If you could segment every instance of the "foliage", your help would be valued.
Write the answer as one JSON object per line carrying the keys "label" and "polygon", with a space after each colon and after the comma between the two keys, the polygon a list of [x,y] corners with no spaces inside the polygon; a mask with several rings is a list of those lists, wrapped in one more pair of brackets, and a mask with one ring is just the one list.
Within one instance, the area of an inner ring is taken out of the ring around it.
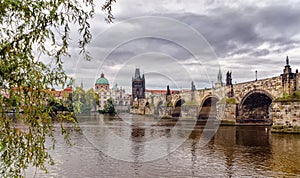
{"label": "foliage", "polygon": [[93,92],[93,89],[88,89],[90,90],[86,91],[82,88],[80,87],[76,87],[72,94],[73,96],[73,104],[75,109],[76,107],[76,113],[79,114],[85,114],[90,113],[91,109],[96,106],[95,105],[97,100],[94,90]]}
{"label": "foliage", "polygon": [[172,101],[171,103],[170,101],[168,104],[167,102],[167,107],[172,107],[173,105]]}
{"label": "foliage", "polygon": [[282,96],[279,97],[274,100],[275,102],[279,102],[292,101],[300,101],[300,93],[299,91],[295,91],[295,92],[289,95],[287,93],[283,93]]}
{"label": "foliage", "polygon": [[226,104],[238,104],[238,102],[236,98],[226,98]]}
{"label": "foliage", "polygon": [[225,104],[238,104],[238,100],[236,98],[232,98],[224,97],[226,98],[222,98],[222,99],[218,101],[218,103]]}
{"label": "foliage", "polygon": [[[22,177],[26,168],[30,165],[46,171],[46,164],[54,164],[48,152],[49,148],[45,146],[46,139],[52,140],[52,148],[54,148],[55,140],[53,136],[54,125],[55,121],[61,123],[61,130],[62,134],[67,134],[66,130],[62,127],[62,122],[68,120],[73,122],[72,113],[66,114],[57,114],[54,119],[51,114],[54,108],[49,104],[53,101],[54,97],[49,90],[57,86],[62,86],[66,83],[67,77],[62,68],[62,56],[68,56],[69,37],[71,30],[76,29],[80,35],[78,41],[80,51],[89,61],[90,57],[86,50],[86,46],[91,40],[90,25],[89,20],[94,14],[94,4],[93,0],[49,0],[45,1],[31,0],[0,0],[0,87],[0,173],[1,177]],[[111,14],[111,5],[114,0],[107,0],[102,8],[107,14],[106,22],[111,22],[113,18]],[[55,59],[52,63],[46,65],[34,56],[40,56]],[[13,119],[8,112],[14,112]]]}
{"label": "foliage", "polygon": [[173,107],[173,103],[171,101],[167,103],[164,103],[160,106],[167,107]]}
{"label": "foliage", "polygon": [[106,15],[105,21],[108,23],[112,23],[114,18],[113,14],[112,13],[112,4],[116,2],[116,0],[106,0],[105,4],[102,6],[102,10],[106,12],[107,12],[107,17]]}
{"label": "foliage", "polygon": [[48,104],[47,106],[50,107],[51,116],[53,117],[54,116],[60,113],[61,112],[73,112],[73,104],[69,97],[67,98],[62,99],[54,98],[49,99]]}
{"label": "foliage", "polygon": [[107,103],[104,105],[104,109],[103,110],[99,110],[99,113],[103,114],[107,114],[105,113],[110,114],[116,114],[115,108],[113,103],[113,99],[112,98],[108,98],[110,99],[107,99]]}

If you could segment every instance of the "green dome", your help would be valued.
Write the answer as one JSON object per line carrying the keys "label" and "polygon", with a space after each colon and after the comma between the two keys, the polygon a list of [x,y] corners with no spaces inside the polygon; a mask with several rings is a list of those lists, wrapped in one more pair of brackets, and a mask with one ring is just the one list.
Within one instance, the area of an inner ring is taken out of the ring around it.
{"label": "green dome", "polygon": [[97,79],[96,84],[107,84],[108,86],[109,83],[107,79],[105,78],[103,73],[102,73],[100,78]]}

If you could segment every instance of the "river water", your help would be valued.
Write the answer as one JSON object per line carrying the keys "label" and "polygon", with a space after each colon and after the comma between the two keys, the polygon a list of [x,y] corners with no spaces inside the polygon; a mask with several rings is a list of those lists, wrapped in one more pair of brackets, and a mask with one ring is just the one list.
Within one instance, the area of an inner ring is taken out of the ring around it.
{"label": "river water", "polygon": [[[180,123],[180,127],[176,127],[176,121],[154,119],[150,117],[125,114],[120,116],[121,119],[96,114],[91,116],[83,116],[78,118],[82,131],[71,131],[71,138],[74,145],[69,147],[64,141],[63,136],[59,135],[59,131],[55,134],[57,138],[57,142],[56,149],[50,152],[56,163],[54,166],[48,166],[49,170],[47,174],[41,171],[36,171],[36,177],[123,177],[300,177],[300,135],[284,134],[274,134],[270,132],[270,127],[266,126],[220,126],[212,138],[207,140],[207,144],[203,145],[199,140],[203,139],[204,127],[203,123],[194,125],[193,123],[184,121]],[[26,177],[32,177],[34,172],[32,169],[26,170]]]}

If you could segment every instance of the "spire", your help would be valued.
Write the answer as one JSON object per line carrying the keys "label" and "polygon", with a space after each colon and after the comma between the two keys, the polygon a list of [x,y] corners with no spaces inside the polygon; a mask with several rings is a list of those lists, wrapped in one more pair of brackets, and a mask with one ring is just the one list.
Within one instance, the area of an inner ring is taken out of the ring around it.
{"label": "spire", "polygon": [[292,73],[292,70],[289,64],[289,58],[287,55],[286,59],[286,63],[285,67],[283,71],[284,74],[288,74]]}
{"label": "spire", "polygon": [[218,82],[222,84],[222,75],[220,65],[219,68],[219,72],[217,78]]}
{"label": "spire", "polygon": [[141,78],[140,75],[140,69],[138,68],[136,68],[135,73],[135,79],[140,79]]}
{"label": "spire", "polygon": [[289,66],[289,59],[287,55],[286,60],[286,66]]}
{"label": "spire", "polygon": [[102,71],[101,76],[101,78],[104,78],[104,75]]}

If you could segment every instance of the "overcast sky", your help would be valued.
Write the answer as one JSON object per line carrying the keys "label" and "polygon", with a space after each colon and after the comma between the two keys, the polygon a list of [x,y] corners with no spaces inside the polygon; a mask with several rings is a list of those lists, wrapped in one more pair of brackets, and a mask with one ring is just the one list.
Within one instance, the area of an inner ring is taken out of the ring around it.
{"label": "overcast sky", "polygon": [[217,80],[217,74],[220,66],[224,82],[227,70],[232,71],[233,83],[245,82],[255,79],[255,70],[258,70],[258,78],[272,77],[280,74],[285,64],[285,57],[289,56],[292,69],[300,68],[300,1],[282,0],[247,1],[243,0],[130,0],[119,0],[113,7],[113,12],[116,18],[114,24],[106,24],[99,4],[97,13],[91,23],[93,36],[93,41],[88,48],[93,58],[92,62],[83,61],[78,54],[78,48],[74,45],[70,47],[71,58],[65,61],[64,68],[69,75],[74,77],[78,86],[82,81],[85,88],[91,88],[102,71],[112,86],[116,83],[130,91],[131,85],[131,79],[134,74],[135,67],[139,67],[146,78],[146,89],[164,89],[169,84],[174,89],[190,88],[192,79],[198,89],[208,87]]}

